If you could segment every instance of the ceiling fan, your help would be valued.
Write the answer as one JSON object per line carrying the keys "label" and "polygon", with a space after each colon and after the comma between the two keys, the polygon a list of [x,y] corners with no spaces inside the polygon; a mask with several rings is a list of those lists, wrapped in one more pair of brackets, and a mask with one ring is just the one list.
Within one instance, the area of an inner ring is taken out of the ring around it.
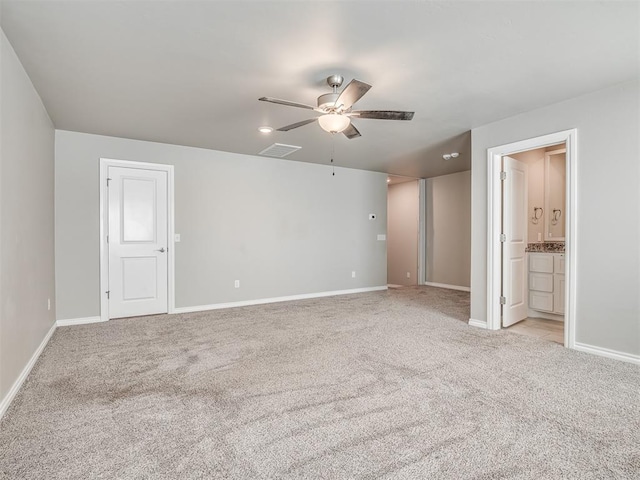
{"label": "ceiling fan", "polygon": [[353,110],[353,105],[368,92],[372,85],[353,79],[339,94],[337,90],[342,84],[345,79],[340,75],[332,75],[327,78],[328,84],[334,92],[320,95],[317,100],[317,107],[290,101],[267,97],[258,98],[262,101],[312,110],[323,115],[279,128],[277,131],[288,131],[317,121],[322,129],[330,133],[343,133],[347,138],[352,139],[362,135],[352,123],[351,118],[395,120],[411,120],[415,112],[376,110]]}

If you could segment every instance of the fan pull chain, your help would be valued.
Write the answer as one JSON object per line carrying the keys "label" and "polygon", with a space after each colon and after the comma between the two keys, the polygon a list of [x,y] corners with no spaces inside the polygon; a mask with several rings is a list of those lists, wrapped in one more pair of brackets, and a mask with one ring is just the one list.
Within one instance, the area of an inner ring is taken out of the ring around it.
{"label": "fan pull chain", "polygon": [[331,156],[332,176],[335,176],[334,154],[335,148],[335,133],[332,133],[331,135],[332,141]]}

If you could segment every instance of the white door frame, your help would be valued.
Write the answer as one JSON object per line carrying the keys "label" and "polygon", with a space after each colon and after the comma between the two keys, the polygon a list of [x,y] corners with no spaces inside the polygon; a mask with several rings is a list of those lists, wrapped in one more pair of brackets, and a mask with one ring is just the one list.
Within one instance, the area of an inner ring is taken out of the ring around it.
{"label": "white door frame", "polygon": [[175,250],[174,233],[174,165],[155,164],[151,163],[100,158],[100,181],[99,185],[100,197],[100,313],[101,321],[109,321],[109,315],[107,294],[109,282],[108,268],[109,262],[107,241],[108,223],[108,192],[107,187],[108,167],[112,166],[128,168],[134,168],[166,172],[168,182],[167,186],[168,216],[167,220],[168,232],[168,313],[175,313],[175,269],[174,254]]}
{"label": "white door frame", "polygon": [[541,148],[565,142],[566,146],[567,169],[566,182],[566,206],[567,210],[565,232],[565,278],[566,284],[564,345],[569,348],[575,348],[576,283],[577,279],[576,269],[577,249],[576,233],[577,229],[577,129],[572,129],[490,148],[487,153],[488,176],[487,191],[488,207],[487,289],[487,329],[499,330],[501,326],[500,304],[501,286],[501,245],[500,240],[502,208],[500,170],[502,157],[520,152]]}

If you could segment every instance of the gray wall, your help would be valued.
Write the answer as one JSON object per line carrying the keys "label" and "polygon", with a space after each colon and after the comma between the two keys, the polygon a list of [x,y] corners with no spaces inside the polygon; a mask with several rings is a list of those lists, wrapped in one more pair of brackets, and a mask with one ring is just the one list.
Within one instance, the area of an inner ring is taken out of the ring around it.
{"label": "gray wall", "polygon": [[426,179],[425,200],[426,269],[426,282],[437,283],[455,286],[470,287],[471,237],[471,171],[457,173]]}
{"label": "gray wall", "polygon": [[472,131],[472,239],[471,318],[486,322],[487,300],[487,148],[572,128],[578,128],[577,193],[578,197],[577,234],[574,245],[577,250],[577,287],[576,338],[577,342],[636,355],[640,354],[640,244],[639,231],[640,209],[640,151],[639,144],[640,118],[638,81],[631,81],[617,86],[477,128]]}
{"label": "gray wall", "polygon": [[[387,205],[388,212],[387,231],[387,240],[388,244],[387,255],[387,280],[389,284],[404,285],[417,285],[418,248],[419,224],[419,189],[418,180],[389,185]],[[406,278],[408,272],[410,277]]]}
{"label": "gray wall", "polygon": [[[4,398],[55,321],[54,306],[55,289],[54,284],[54,129],[39,97],[3,32],[1,32],[0,143],[0,377],[0,399]],[[51,299],[51,311],[47,306],[47,299]]]}
{"label": "gray wall", "polygon": [[[377,234],[386,232],[386,174],[337,168],[335,177],[328,166],[164,144],[56,130],[56,276],[58,319],[99,316],[99,157],[175,165],[175,232],[181,234],[181,243],[176,243],[176,308],[309,293],[386,285],[386,242],[377,240]],[[377,213],[377,220],[368,220],[368,213]],[[234,289],[235,279],[241,280],[241,288]]]}

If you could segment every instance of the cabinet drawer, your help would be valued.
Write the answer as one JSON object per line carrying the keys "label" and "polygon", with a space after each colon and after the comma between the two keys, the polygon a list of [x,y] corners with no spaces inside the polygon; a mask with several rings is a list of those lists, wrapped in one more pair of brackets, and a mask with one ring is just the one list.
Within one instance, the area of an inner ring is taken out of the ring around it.
{"label": "cabinet drawer", "polygon": [[565,272],[565,258],[564,254],[557,254],[555,255],[554,256],[554,273],[564,274]]}
{"label": "cabinet drawer", "polygon": [[554,282],[552,274],[540,273],[530,273],[529,278],[529,289],[531,290],[545,292],[553,292],[553,286]]}
{"label": "cabinet drawer", "polygon": [[529,308],[536,310],[552,312],[553,310],[553,293],[544,292],[530,291],[529,294]]}
{"label": "cabinet drawer", "polygon": [[532,272],[549,273],[553,273],[554,265],[554,259],[552,254],[530,254],[529,259],[529,270]]}

